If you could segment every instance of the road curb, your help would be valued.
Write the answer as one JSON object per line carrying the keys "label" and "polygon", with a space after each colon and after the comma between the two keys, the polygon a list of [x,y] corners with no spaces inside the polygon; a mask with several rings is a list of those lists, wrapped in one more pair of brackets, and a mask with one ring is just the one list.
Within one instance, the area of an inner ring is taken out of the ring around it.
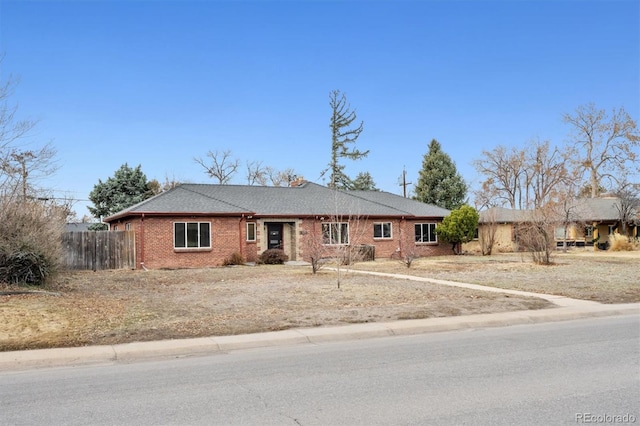
{"label": "road curb", "polygon": [[480,314],[466,316],[431,318],[379,323],[364,323],[340,326],[297,329],[252,334],[143,342],[137,342],[112,345],[0,352],[0,372],[42,368],[103,364],[126,363],[149,360],[208,355],[246,349],[291,345],[313,344],[391,336],[401,336],[466,329],[496,327],[548,322],[574,320],[595,317],[630,315],[640,315],[640,303],[620,305],[599,305],[588,309],[583,307],[561,307],[549,309]]}

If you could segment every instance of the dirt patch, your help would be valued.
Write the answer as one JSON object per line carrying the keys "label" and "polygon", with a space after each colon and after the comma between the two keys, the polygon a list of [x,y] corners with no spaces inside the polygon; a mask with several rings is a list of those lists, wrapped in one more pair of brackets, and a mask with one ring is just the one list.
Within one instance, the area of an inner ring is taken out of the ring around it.
{"label": "dirt patch", "polygon": [[[338,289],[336,272],[324,270],[314,276],[309,266],[269,266],[263,265],[189,270],[115,271],[65,273],[44,292],[29,294],[0,294],[0,350],[9,350],[121,343],[162,339],[241,334],[301,327],[312,327],[546,308],[554,306],[541,299],[470,290],[426,283],[345,272]],[[417,259],[409,270],[399,262],[386,260],[358,263],[353,268],[414,275],[600,301],[606,303],[640,302],[640,283],[635,277],[640,252],[622,255],[578,253],[558,254],[552,266],[535,265],[523,255],[469,256],[451,256]],[[24,289],[0,285],[0,293]]]}

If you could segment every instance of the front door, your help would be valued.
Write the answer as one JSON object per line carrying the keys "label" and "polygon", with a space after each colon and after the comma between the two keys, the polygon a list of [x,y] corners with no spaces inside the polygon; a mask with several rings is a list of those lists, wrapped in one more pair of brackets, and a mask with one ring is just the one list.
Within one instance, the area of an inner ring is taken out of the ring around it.
{"label": "front door", "polygon": [[283,249],[283,243],[282,239],[283,229],[283,225],[275,223],[267,223],[268,243],[268,249]]}

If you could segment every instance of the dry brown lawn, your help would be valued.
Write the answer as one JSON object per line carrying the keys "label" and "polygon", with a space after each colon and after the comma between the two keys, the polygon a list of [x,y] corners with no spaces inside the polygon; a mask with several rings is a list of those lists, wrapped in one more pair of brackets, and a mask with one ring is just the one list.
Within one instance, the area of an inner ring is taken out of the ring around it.
{"label": "dry brown lawn", "polygon": [[374,262],[364,262],[356,265],[357,269],[415,275],[432,278],[547,294],[560,295],[572,298],[596,301],[606,304],[640,302],[640,279],[637,272],[640,265],[640,251],[615,252],[609,251],[594,251],[590,249],[580,249],[567,252],[554,252],[552,265],[539,265],[532,262],[530,256],[525,253],[506,253],[489,256],[477,256],[471,255],[424,258],[416,260],[409,269],[398,261],[382,260]]}
{"label": "dry brown lawn", "polygon": [[[119,343],[162,339],[239,334],[295,328],[448,316],[547,308],[553,306],[541,299],[470,290],[405,280],[358,274],[345,270],[338,289],[336,272],[324,269],[314,276],[309,266],[269,266],[263,265],[204,269],[175,270],[80,272],[61,274],[43,293],[15,294],[16,287],[0,286],[0,329],[0,350],[9,350]],[[386,260],[356,264],[353,268],[407,274],[554,294],[612,303],[640,301],[637,269],[640,264],[640,252],[615,256],[582,254],[558,255],[554,266],[540,266],[519,255],[477,256],[453,256],[419,259],[409,270],[398,262]]]}

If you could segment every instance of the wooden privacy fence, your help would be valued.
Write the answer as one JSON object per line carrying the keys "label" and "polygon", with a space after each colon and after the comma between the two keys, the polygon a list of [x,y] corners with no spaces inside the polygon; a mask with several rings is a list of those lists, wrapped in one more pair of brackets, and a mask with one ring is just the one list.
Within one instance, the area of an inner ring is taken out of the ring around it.
{"label": "wooden privacy fence", "polygon": [[129,269],[135,269],[135,231],[85,231],[83,232],[65,232],[62,236],[63,251],[64,255],[63,262],[67,269],[86,270]]}

